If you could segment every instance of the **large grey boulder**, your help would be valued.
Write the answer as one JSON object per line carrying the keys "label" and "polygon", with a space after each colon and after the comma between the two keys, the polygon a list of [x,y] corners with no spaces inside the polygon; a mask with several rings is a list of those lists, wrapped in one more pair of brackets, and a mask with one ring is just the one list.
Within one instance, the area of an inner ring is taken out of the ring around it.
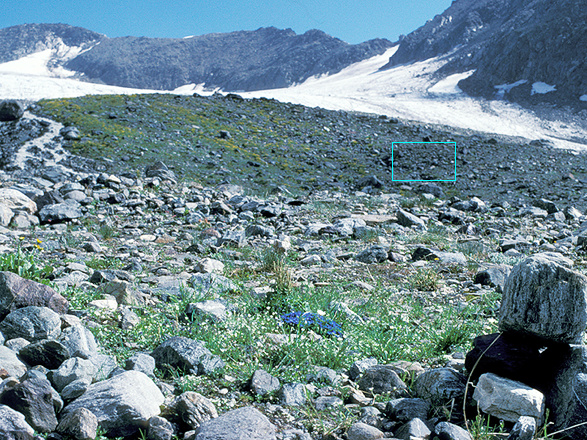
{"label": "large grey boulder", "polygon": [[230,411],[217,418],[204,422],[196,431],[194,440],[275,440],[275,433],[276,429],[269,419],[256,409],[252,407],[245,407]]}
{"label": "large grey boulder", "polygon": [[155,359],[157,367],[161,369],[170,368],[179,368],[184,370],[193,374],[209,374],[224,367],[224,362],[216,355],[214,355],[205,347],[203,342],[183,337],[174,337],[167,340],[160,345],[152,352],[151,356]]}
{"label": "large grey boulder", "polygon": [[5,390],[0,397],[0,403],[8,406],[24,415],[27,422],[34,429],[39,432],[53,432],[57,426],[57,420],[53,400],[53,391],[51,385],[48,380],[41,378],[31,378]]}
{"label": "large grey boulder", "polygon": [[0,324],[0,329],[6,339],[23,338],[31,342],[46,339],[57,339],[61,333],[61,320],[58,314],[46,307],[29,306],[14,311],[8,314],[4,320]]}
{"label": "large grey boulder", "polygon": [[367,368],[362,375],[357,381],[358,386],[362,390],[371,392],[375,394],[393,393],[397,396],[399,394],[404,394],[407,389],[406,384],[401,379],[393,366],[385,365],[374,365]]}
{"label": "large grey boulder", "polygon": [[98,354],[98,346],[92,333],[86,328],[80,324],[68,327],[63,330],[59,340],[60,343],[68,349],[72,357],[78,357],[87,359]]}
{"label": "large grey boulder", "polygon": [[23,278],[11,272],[0,272],[0,319],[4,318],[9,312],[21,307],[32,306],[47,307],[59,314],[66,313],[68,308],[68,302],[65,298],[50,287],[34,281]]}
{"label": "large grey boulder", "polygon": [[299,406],[303,405],[307,402],[306,389],[305,384],[297,383],[287,383],[282,386],[278,392],[278,396],[280,404],[288,406]]}
{"label": "large grey boulder", "polygon": [[177,422],[192,429],[196,429],[204,422],[218,417],[217,411],[214,405],[210,400],[195,392],[185,392],[173,400],[168,407],[165,412],[169,414],[168,418],[173,421]]}
{"label": "large grey boulder", "polygon": [[523,261],[514,267],[505,285],[500,311],[499,326],[500,330],[504,332],[511,331],[534,335],[549,341],[564,343],[582,343],[583,336],[587,325],[587,277],[560,264],[549,255],[537,254]]}
{"label": "large grey boulder", "polygon": [[88,383],[91,383],[96,373],[97,368],[92,361],[77,357],[73,357],[65,361],[58,369],[54,371],[51,377],[51,380],[57,391],[61,392],[66,386],[75,381],[79,380],[83,380]]}
{"label": "large grey boulder", "polygon": [[264,370],[260,369],[254,372],[251,378],[250,383],[250,388],[253,393],[257,395],[262,396],[266,394],[271,392],[276,391],[280,388],[280,383],[279,379],[273,376]]}
{"label": "large grey boulder", "polygon": [[0,101],[0,122],[4,122],[13,121],[20,119],[24,114],[25,110],[23,104],[19,101],[11,99]]}
{"label": "large grey boulder", "polygon": [[160,414],[160,407],[164,401],[164,397],[159,389],[151,379],[143,373],[136,371],[127,371],[104,381],[91,385],[83,395],[66,406],[62,413],[63,417],[81,408],[86,408],[96,416],[100,428],[104,430],[106,436],[111,437],[128,436],[148,427],[148,420],[152,417]]}
{"label": "large grey boulder", "polygon": [[58,223],[82,217],[83,214],[78,203],[73,201],[67,201],[67,202],[44,206],[38,213],[39,217],[41,223]]}
{"label": "large grey boulder", "polygon": [[27,368],[25,364],[19,360],[16,354],[9,348],[5,346],[0,346],[0,369],[6,370],[10,376],[20,378],[27,372]]}
{"label": "large grey boulder", "polygon": [[377,428],[361,422],[358,422],[353,424],[347,432],[347,436],[348,440],[375,440],[385,438],[385,434]]}
{"label": "large grey boulder", "polygon": [[24,415],[5,405],[0,405],[0,439],[5,440],[33,440],[34,436],[34,430],[26,421]]}
{"label": "large grey boulder", "polygon": [[489,414],[501,420],[515,422],[522,416],[529,416],[535,418],[540,423],[543,417],[545,408],[545,397],[541,392],[526,385],[520,382],[500,377],[492,373],[486,373],[481,376],[473,394],[473,399],[477,401],[480,409],[487,414]]}
{"label": "large grey boulder", "polygon": [[62,417],[58,426],[57,427],[57,432],[74,438],[77,440],[94,440],[96,437],[98,425],[98,421],[95,415],[90,411],[85,408],[80,408],[73,411]]}

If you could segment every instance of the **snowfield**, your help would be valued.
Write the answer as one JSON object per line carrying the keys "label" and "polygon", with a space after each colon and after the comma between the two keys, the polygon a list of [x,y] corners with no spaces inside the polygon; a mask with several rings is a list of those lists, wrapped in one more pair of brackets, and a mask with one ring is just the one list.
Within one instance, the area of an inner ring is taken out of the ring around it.
{"label": "snowfield", "polygon": [[[475,72],[470,71],[453,75],[439,80],[434,73],[449,60],[450,54],[416,63],[396,66],[383,72],[379,70],[397,50],[397,46],[383,54],[352,65],[337,74],[314,77],[302,83],[288,88],[240,93],[245,98],[273,98],[281,101],[328,109],[380,114],[405,119],[505,135],[525,137],[530,140],[543,139],[548,141],[555,147],[583,151],[587,151],[587,130],[568,122],[543,120],[518,105],[499,100],[491,101],[468,97],[458,88],[457,83]],[[222,90],[208,90],[202,85],[186,85],[172,91],[132,89],[85,82],[72,78],[71,72],[48,67],[56,56],[55,50],[48,50],[11,62],[0,65],[0,99],[9,98],[28,100],[81,96],[89,94],[129,94],[142,93],[211,94]],[[534,83],[536,93],[547,93],[552,86],[543,83]],[[502,94],[524,82],[511,83],[495,87]]]}

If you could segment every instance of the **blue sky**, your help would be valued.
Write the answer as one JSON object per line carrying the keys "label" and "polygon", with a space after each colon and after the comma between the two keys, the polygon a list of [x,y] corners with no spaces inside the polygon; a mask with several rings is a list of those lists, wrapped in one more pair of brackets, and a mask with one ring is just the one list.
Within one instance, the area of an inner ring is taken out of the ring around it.
{"label": "blue sky", "polygon": [[111,37],[125,36],[174,37],[241,30],[253,30],[261,27],[274,26],[278,28],[291,28],[299,34],[311,29],[318,29],[350,43],[356,43],[375,38],[387,38],[395,42],[400,34],[407,34],[450,6],[451,0],[251,0],[244,1],[184,0],[163,1],[147,0],[27,0],[4,8],[0,16],[0,28],[27,23],[63,23],[84,27]]}

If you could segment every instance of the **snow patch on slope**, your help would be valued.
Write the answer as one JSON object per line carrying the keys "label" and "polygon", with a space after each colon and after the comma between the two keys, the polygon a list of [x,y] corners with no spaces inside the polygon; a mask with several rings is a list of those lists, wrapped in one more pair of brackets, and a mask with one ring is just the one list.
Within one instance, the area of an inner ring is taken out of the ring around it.
{"label": "snow patch on slope", "polygon": [[550,85],[546,83],[542,82],[534,82],[532,86],[531,95],[538,94],[545,94],[554,91],[556,91],[556,86],[554,85]]}
{"label": "snow patch on slope", "polygon": [[[587,131],[570,123],[548,121],[538,118],[533,113],[515,104],[502,101],[489,101],[467,96],[457,86],[459,76],[452,75],[439,81],[436,75],[437,70],[450,60],[450,54],[415,63],[401,65],[385,70],[380,70],[397,50],[397,46],[381,55],[353,65],[334,75],[311,78],[301,84],[288,88],[242,93],[243,97],[255,98],[264,97],[313,107],[380,114],[405,119],[512,136],[519,136],[529,139],[546,139],[555,147],[587,151]],[[472,72],[463,72],[461,79]]]}

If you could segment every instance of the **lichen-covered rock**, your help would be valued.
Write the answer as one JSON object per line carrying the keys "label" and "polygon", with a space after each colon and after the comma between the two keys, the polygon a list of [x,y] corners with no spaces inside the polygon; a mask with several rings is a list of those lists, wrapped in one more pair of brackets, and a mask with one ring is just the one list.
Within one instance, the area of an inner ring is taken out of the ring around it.
{"label": "lichen-covered rock", "polygon": [[26,421],[24,415],[5,405],[0,405],[0,438],[3,440],[32,440],[34,437],[34,430]]}
{"label": "lichen-covered rock", "polygon": [[514,267],[505,285],[501,306],[499,327],[502,332],[512,331],[534,335],[549,341],[564,343],[581,343],[587,324],[587,277],[560,264],[548,255],[538,254],[523,261]]}
{"label": "lichen-covered rock", "polygon": [[195,439],[199,440],[275,440],[275,433],[276,429],[266,416],[253,407],[243,407],[226,413],[221,416],[202,423],[195,433]]}
{"label": "lichen-covered rock", "polygon": [[6,316],[0,325],[0,330],[7,339],[22,338],[32,342],[44,339],[57,339],[61,333],[61,321],[59,315],[50,309],[46,307],[29,306],[15,310]]}

